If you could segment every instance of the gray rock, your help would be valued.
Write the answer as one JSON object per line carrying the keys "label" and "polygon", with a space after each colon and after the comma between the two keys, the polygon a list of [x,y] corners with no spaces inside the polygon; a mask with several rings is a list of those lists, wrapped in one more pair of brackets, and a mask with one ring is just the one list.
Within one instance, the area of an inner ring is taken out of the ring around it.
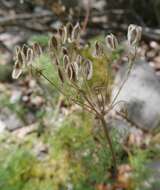
{"label": "gray rock", "polygon": [[[160,82],[154,71],[152,67],[148,66],[150,65],[144,61],[140,60],[139,60],[137,61],[136,61],[131,71],[130,75],[128,79],[125,83],[116,100],[116,102],[123,101],[125,102],[125,109],[126,108],[129,120],[133,121],[135,123],[139,126],[147,129],[151,129],[159,126],[160,118]],[[124,65],[119,71],[116,78],[114,86],[113,97],[114,98],[118,90],[122,83],[125,79],[127,71],[127,65]],[[121,109],[124,105],[118,103],[115,109]]]}
{"label": "gray rock", "polygon": [[24,126],[24,124],[16,114],[12,112],[7,108],[3,108],[5,109],[1,109],[0,112],[0,120],[4,123],[5,129],[10,130],[8,131],[12,131],[18,128],[20,128]]}
{"label": "gray rock", "polygon": [[154,161],[150,162],[147,166],[146,164],[147,170],[148,168],[151,175],[147,181],[146,183],[145,181],[146,186],[147,185],[147,183],[150,188],[147,189],[152,190],[159,190],[160,188],[160,179],[159,181],[160,177],[160,161],[158,160],[156,161]]}

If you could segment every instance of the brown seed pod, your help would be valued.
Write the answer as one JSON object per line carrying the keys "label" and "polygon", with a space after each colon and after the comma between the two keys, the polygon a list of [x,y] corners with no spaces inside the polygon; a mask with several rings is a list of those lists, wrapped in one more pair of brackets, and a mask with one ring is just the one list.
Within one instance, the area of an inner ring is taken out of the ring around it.
{"label": "brown seed pod", "polygon": [[17,55],[17,61],[21,64],[23,65],[25,62],[25,56],[22,51],[19,51]]}
{"label": "brown seed pod", "polygon": [[129,45],[134,45],[132,46],[136,45],[138,45],[136,44],[140,41],[142,33],[142,27],[132,24],[131,25],[130,24],[128,28],[128,32],[127,36]]}
{"label": "brown seed pod", "polygon": [[66,43],[68,38],[68,34],[67,27],[64,26],[63,29],[62,42],[64,45]]}
{"label": "brown seed pod", "polygon": [[58,50],[58,41],[56,37],[54,36],[52,36],[49,42],[49,47],[51,51],[53,49]]}
{"label": "brown seed pod", "polygon": [[79,40],[80,36],[81,29],[79,23],[77,23],[74,27],[72,32],[71,39],[73,41]]}
{"label": "brown seed pod", "polygon": [[38,44],[40,43],[34,43],[32,47],[34,55],[36,56],[40,56],[42,53],[42,49],[40,45]]}
{"label": "brown seed pod", "polygon": [[68,37],[71,38],[72,33],[73,29],[73,25],[70,23],[69,23],[65,26],[67,27]]}
{"label": "brown seed pod", "polygon": [[64,55],[68,55],[68,52],[66,48],[64,47],[62,47],[62,51]]}
{"label": "brown seed pod", "polygon": [[17,56],[20,50],[21,50],[20,46],[16,46],[15,48],[15,52]]}
{"label": "brown seed pod", "polygon": [[27,56],[27,52],[28,48],[27,45],[24,44],[22,48],[22,51],[25,57]]}
{"label": "brown seed pod", "polygon": [[27,51],[26,61],[28,65],[32,64],[34,57],[33,49],[32,48],[28,48]]}
{"label": "brown seed pod", "polygon": [[22,72],[22,64],[20,62],[16,61],[14,67],[12,74],[12,78],[14,79],[18,79]]}
{"label": "brown seed pod", "polygon": [[72,70],[72,79],[70,80],[76,81],[76,73],[75,68],[73,64],[70,65],[70,66]]}
{"label": "brown seed pod", "polygon": [[63,63],[65,70],[67,67],[70,63],[70,61],[68,55],[64,55],[63,58]]}
{"label": "brown seed pod", "polygon": [[79,76],[79,75],[81,68],[82,57],[79,55],[77,55],[76,59],[73,65],[74,67],[75,72],[77,80],[78,80]]}
{"label": "brown seed pod", "polygon": [[114,50],[118,47],[118,41],[115,35],[111,34],[109,35],[107,35],[105,39],[106,40],[106,44],[109,49]]}
{"label": "brown seed pod", "polygon": [[61,38],[62,38],[63,34],[63,28],[62,27],[58,29],[58,33]]}
{"label": "brown seed pod", "polygon": [[90,80],[92,78],[93,72],[93,66],[91,61],[89,60],[85,60],[84,63],[84,73],[87,80]]}
{"label": "brown seed pod", "polygon": [[74,82],[76,79],[76,74],[74,68],[75,67],[71,64],[68,64],[65,71],[66,71],[67,77],[68,75],[69,80],[73,80]]}
{"label": "brown seed pod", "polygon": [[101,44],[96,41],[95,45],[95,49],[96,53],[95,51],[97,57],[98,56],[99,56],[103,54],[103,49],[102,44]]}

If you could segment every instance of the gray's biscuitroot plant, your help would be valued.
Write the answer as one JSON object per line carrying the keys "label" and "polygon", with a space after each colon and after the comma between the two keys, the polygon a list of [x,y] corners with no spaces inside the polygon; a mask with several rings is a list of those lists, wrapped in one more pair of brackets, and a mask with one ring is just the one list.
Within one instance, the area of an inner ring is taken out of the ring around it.
{"label": "gray's biscuitroot plant", "polygon": [[[16,47],[15,63],[12,76],[16,80],[22,73],[27,71],[29,74],[43,77],[60,93],[73,103],[78,105],[87,111],[95,115],[96,118],[100,121],[112,155],[113,163],[113,174],[116,174],[117,168],[115,152],[112,143],[112,138],[111,138],[105,117],[113,108],[117,104],[116,100],[128,77],[137,54],[137,45],[141,38],[142,29],[140,26],[132,25],[128,26],[127,45],[127,51],[125,55],[128,60],[129,67],[128,68],[125,79],[116,94],[115,97],[111,98],[112,91],[113,77],[112,64],[118,59],[116,53],[120,47],[120,45],[115,35],[110,34],[105,37],[104,43],[97,41],[94,45],[86,44],[81,45],[81,29],[78,23],[74,26],[69,23],[67,25],[60,28],[55,35],[53,35],[49,41],[48,46],[46,50],[42,50],[42,47],[38,43],[34,43],[32,46],[24,45],[21,47]],[[45,73],[36,60],[39,57],[46,52],[50,57],[52,61],[54,70],[56,70],[59,80],[58,82],[50,79]]]}

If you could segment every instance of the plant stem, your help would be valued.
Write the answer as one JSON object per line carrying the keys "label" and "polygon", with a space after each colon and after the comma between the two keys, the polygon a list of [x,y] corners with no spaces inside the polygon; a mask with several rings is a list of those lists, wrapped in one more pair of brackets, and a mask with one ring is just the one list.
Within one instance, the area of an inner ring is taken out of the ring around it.
{"label": "plant stem", "polygon": [[115,152],[113,146],[113,145],[109,132],[106,121],[105,121],[104,117],[102,117],[100,118],[101,122],[105,135],[108,142],[108,146],[109,145],[112,156],[113,164],[113,176],[116,177],[117,171],[117,165]]}

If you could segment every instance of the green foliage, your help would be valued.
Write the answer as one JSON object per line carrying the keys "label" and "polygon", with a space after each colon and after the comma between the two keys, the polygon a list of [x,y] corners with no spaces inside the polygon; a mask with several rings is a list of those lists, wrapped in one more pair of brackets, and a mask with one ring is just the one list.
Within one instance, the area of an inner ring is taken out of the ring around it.
{"label": "green foliage", "polygon": [[[45,132],[43,136],[39,139],[34,135],[26,137],[23,141],[20,141],[14,137],[7,136],[4,138],[0,138],[1,147],[0,148],[0,189],[5,190],[29,190],[27,189],[36,190],[53,190],[67,189],[67,184],[72,184],[75,190],[91,190],[95,189],[95,185],[101,183],[109,181],[108,174],[111,164],[111,157],[110,150],[104,137],[102,131],[94,131],[92,127],[94,121],[90,114],[86,114],[78,112],[68,116],[53,133],[49,132]],[[40,140],[49,146],[49,151],[47,157],[40,161],[33,153],[33,146]],[[122,150],[118,144],[117,146],[117,139],[114,137],[114,144],[117,154],[121,154]],[[10,137],[10,141],[5,140]]]}
{"label": "green foliage", "polygon": [[14,190],[22,189],[26,182],[29,177],[30,170],[31,170],[34,164],[34,159],[28,151],[16,148],[13,152],[8,152],[5,159],[3,160],[1,160],[0,175],[0,189],[7,190],[13,189]]}
{"label": "green foliage", "polygon": [[36,42],[37,43],[38,43],[43,46],[47,46],[48,45],[48,41],[49,37],[46,35],[36,35],[34,36],[33,36],[30,38],[29,43],[31,43],[31,44]]}
{"label": "green foliage", "polygon": [[[75,115],[75,114],[65,120],[60,129],[56,133],[53,139],[51,139],[51,144],[53,144],[53,151],[52,153],[54,158],[58,160],[63,156],[66,155],[65,160],[69,165],[68,170],[68,174],[70,181],[74,186],[75,190],[90,189],[94,189],[93,185],[109,181],[108,176],[111,165],[112,165],[111,160],[111,155],[110,150],[104,137],[103,136],[101,131],[95,133],[92,128],[93,120],[85,114],[81,114]],[[117,145],[117,137],[113,138],[115,148],[117,155],[121,156],[122,150],[120,146],[121,145]]]}

